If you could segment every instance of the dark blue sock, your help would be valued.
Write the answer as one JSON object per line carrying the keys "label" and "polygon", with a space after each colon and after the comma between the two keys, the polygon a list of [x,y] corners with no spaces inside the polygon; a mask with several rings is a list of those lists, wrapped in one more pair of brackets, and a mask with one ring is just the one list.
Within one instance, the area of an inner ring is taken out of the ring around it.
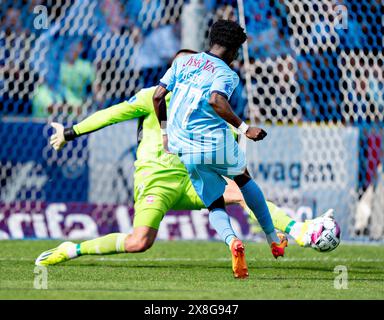
{"label": "dark blue sock", "polygon": [[268,208],[263,194],[261,190],[256,183],[252,179],[242,187],[240,189],[243,195],[245,201],[247,205],[252,211],[257,219],[264,232],[267,234],[274,232],[274,227],[270,213]]}
{"label": "dark blue sock", "polygon": [[209,221],[211,225],[216,231],[222,240],[229,246],[231,240],[235,237],[235,233],[233,229],[232,228],[228,214],[222,209],[213,209],[209,214]]}

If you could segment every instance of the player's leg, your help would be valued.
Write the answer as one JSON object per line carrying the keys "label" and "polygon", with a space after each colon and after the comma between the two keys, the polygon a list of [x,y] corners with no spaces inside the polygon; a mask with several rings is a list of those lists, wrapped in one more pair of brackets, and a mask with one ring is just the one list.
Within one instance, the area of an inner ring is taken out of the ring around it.
{"label": "player's leg", "polygon": [[105,236],[83,242],[78,244],[68,241],[61,244],[57,247],[46,251],[39,255],[35,262],[36,265],[43,266],[53,265],[77,258],[82,255],[93,254],[106,254],[124,252],[124,241],[127,234],[117,233],[113,233]]}
{"label": "player's leg", "polygon": [[155,241],[158,232],[158,228],[156,228],[145,226],[134,227],[133,233],[128,235],[125,239],[124,246],[125,252],[130,253],[144,252],[150,248],[151,248]]}
{"label": "player's leg", "polygon": [[248,271],[245,259],[245,252],[243,243],[237,237],[233,229],[228,215],[225,209],[223,194],[224,192],[226,183],[223,177],[215,172],[209,165],[200,164],[198,160],[196,164],[189,160],[184,158],[183,161],[189,173],[191,182],[196,192],[209,211],[209,220],[210,224],[215,230],[220,237],[228,246],[232,254],[232,267],[235,278],[244,278],[248,276]]}
{"label": "player's leg", "polygon": [[287,245],[287,241],[282,235],[279,237],[275,230],[275,227],[273,222],[266,202],[263,193],[254,180],[252,180],[247,170],[242,174],[234,177],[234,181],[238,186],[243,196],[245,202],[254,214],[263,230],[266,235],[267,240],[271,247],[272,253],[276,258],[284,255],[284,250]]}
{"label": "player's leg", "polygon": [[[221,197],[210,206],[209,220],[210,224],[217,232],[221,238],[230,248],[232,255],[232,269],[236,278],[244,278],[248,276],[248,271],[245,259],[244,245],[242,243],[236,236],[231,225],[229,217],[225,210],[225,205],[222,197]],[[178,202],[171,208],[175,210],[197,210],[207,208],[196,192],[189,177],[186,177],[185,184]]]}
{"label": "player's leg", "polygon": [[[297,222],[289,216],[283,209],[279,207],[271,201],[265,200],[270,213],[275,228],[282,232],[289,234],[292,225]],[[227,179],[227,186],[224,194],[225,204],[237,204],[241,206],[245,212],[247,212],[251,220],[257,221],[255,216],[251,209],[247,205],[239,188],[233,180]]]}
{"label": "player's leg", "polygon": [[[270,201],[266,201],[273,223],[276,229],[288,234],[292,231],[292,226],[296,224],[296,221],[289,216],[285,211]],[[227,186],[224,193],[224,199],[226,204],[239,204],[248,214],[252,220],[256,220],[254,213],[251,210],[246,204],[242,194],[238,186],[234,181],[230,179],[226,179],[227,183]],[[293,238],[297,241],[297,238]]]}
{"label": "player's leg", "polygon": [[72,242],[65,242],[56,248],[43,252],[36,260],[35,264],[44,266],[57,264],[63,262],[85,255],[102,255],[122,253],[133,253],[144,252],[152,246],[156,238],[160,223],[164,215],[169,210],[169,205],[160,203],[163,197],[156,195],[157,201],[153,201],[153,207],[148,204],[145,206],[141,201],[135,204],[135,209],[134,228],[132,234],[118,233],[113,233],[77,244]]}
{"label": "player's leg", "polygon": [[[290,217],[285,211],[276,205],[272,202],[267,200],[266,202],[271,215],[272,220],[274,225],[276,229],[280,230],[280,231],[288,233],[289,227],[295,223],[295,220]],[[230,179],[226,179],[227,183],[227,186],[224,193],[224,199],[226,204],[238,204],[248,213],[250,217],[255,218],[253,213],[246,204],[243,196],[238,186],[234,181]]]}
{"label": "player's leg", "polygon": [[209,220],[211,225],[216,231],[222,240],[228,245],[229,245],[232,239],[236,237],[235,233],[230,223],[229,217],[225,210],[224,200],[222,196],[224,192],[226,184],[224,178],[212,171],[207,165],[190,163],[191,162],[184,161],[186,167],[189,173],[191,182],[196,192],[206,207],[209,211]]}
{"label": "player's leg", "polygon": [[[57,264],[85,255],[104,255],[122,253],[132,253],[143,252],[149,249],[153,244],[156,238],[160,222],[166,211],[153,210],[148,207],[142,215],[143,216],[148,215],[148,217],[139,219],[140,221],[135,224],[132,234],[118,233],[113,233],[100,237],[82,242],[77,244],[72,242],[64,242],[56,248],[43,252],[36,260],[35,265],[44,265],[44,266]],[[144,223],[149,225],[139,225]]]}
{"label": "player's leg", "polygon": [[134,253],[143,252],[149,249],[153,244],[156,238],[161,221],[166,212],[169,210],[170,204],[167,200],[168,198],[159,193],[155,195],[148,194],[147,196],[137,200],[135,203],[135,214],[133,224],[134,228],[132,234],[119,233],[115,233],[91,240],[86,241],[78,245],[78,249],[79,255],[105,254],[122,253]]}
{"label": "player's leg", "polygon": [[117,233],[113,233],[77,244],[69,241],[62,243],[56,248],[43,252],[36,260],[34,264],[44,266],[53,265],[77,258],[84,255],[104,255],[122,253],[129,253],[142,252],[151,247],[157,234],[157,230],[149,227],[139,227],[134,229],[133,234]]}
{"label": "player's leg", "polygon": [[[153,244],[157,236],[158,228],[155,224],[152,224],[156,227],[142,226],[136,226],[131,234],[121,233],[114,233],[101,237],[85,241],[76,245],[77,249],[78,255],[103,255],[119,253],[132,253],[143,252],[149,249]],[[157,214],[155,211],[153,215]]]}
{"label": "player's leg", "polygon": [[[198,210],[206,207],[197,194],[188,176],[185,185],[181,193],[180,199],[175,204],[172,208],[174,210]],[[292,226],[298,223],[300,226],[300,223],[294,220],[282,209],[270,201],[267,201],[267,206],[270,211],[272,219],[276,229],[291,235]],[[224,177],[227,183],[223,196],[226,205],[231,204],[238,204],[249,214],[250,218],[256,221],[255,217],[253,213],[246,204],[238,186],[233,180]],[[297,241],[297,238],[293,238]]]}
{"label": "player's leg", "polygon": [[229,217],[225,209],[225,205],[223,196],[222,196],[216,200],[208,207],[209,213],[209,220],[210,224],[216,231],[219,235],[222,240],[227,244],[231,251],[232,255],[232,268],[235,278],[244,278],[248,277],[248,270],[245,258],[245,249],[243,244],[240,239],[237,238],[233,229],[231,225]]}
{"label": "player's leg", "polygon": [[[90,240],[85,241],[75,245],[76,247],[76,256],[87,255],[103,255],[121,253],[130,253],[143,252],[150,248],[153,244],[157,235],[158,227],[156,223],[153,223],[154,227],[144,226],[135,226],[131,234],[121,233],[113,233]],[[157,215],[156,211],[153,215],[153,216]]]}
{"label": "player's leg", "polygon": [[155,242],[160,224],[164,216],[171,208],[178,197],[177,189],[167,188],[163,188],[156,185],[144,191],[142,195],[137,200],[135,203],[135,213],[133,225],[134,229],[133,233],[125,238],[125,252],[130,253],[143,252],[149,249],[153,244]]}
{"label": "player's leg", "polygon": [[132,234],[118,233],[114,233],[94,239],[85,241],[81,243],[65,242],[58,247],[44,252],[38,257],[35,263],[38,265],[52,265],[76,258],[83,255],[102,255],[120,253],[133,253],[145,251],[151,247],[155,241],[160,223],[165,214],[173,205],[178,200],[181,181],[180,176],[169,176],[167,181],[161,178],[157,177],[156,173],[147,176],[146,180],[137,179],[135,187],[135,205],[134,228]]}
{"label": "player's leg", "polygon": [[205,204],[203,202],[197,193],[188,175],[184,178],[184,182],[183,187],[180,191],[180,196],[177,202],[172,206],[172,210],[198,210],[206,208]]}
{"label": "player's leg", "polygon": [[[291,232],[299,229],[295,226],[301,227],[304,223],[297,222],[293,219],[282,209],[270,201],[266,202],[276,229],[289,234],[301,245],[300,238],[295,236],[297,235]],[[179,199],[172,208],[174,210],[198,210],[206,207],[197,194],[188,176],[187,178]],[[226,205],[231,204],[239,204],[249,215],[250,219],[257,221],[253,213],[246,204],[238,186],[233,180],[224,177],[227,183],[223,196]]]}
{"label": "player's leg", "polygon": [[[228,214],[225,211],[225,206],[223,197],[221,196],[208,207],[209,212],[209,222],[223,240],[235,253],[238,257],[237,260],[241,259],[243,260],[238,262],[233,260],[233,268],[235,269],[246,269],[246,265],[244,255],[244,248],[241,241],[233,241],[238,240],[232,227],[230,221]],[[184,178],[184,183],[183,187],[180,191],[180,196],[177,202],[172,207],[173,210],[197,210],[207,208],[196,191],[189,176]],[[237,251],[241,251],[240,255],[237,254]],[[236,270],[235,275],[240,273]],[[242,268],[238,266],[242,264]],[[246,274],[247,270],[245,270]]]}
{"label": "player's leg", "polygon": [[[267,200],[266,202],[274,225],[276,229],[288,234],[302,247],[310,247],[310,243],[311,225],[316,223],[316,219],[311,220],[307,220],[304,222],[297,221],[291,217],[281,208],[272,202]],[[257,220],[251,209],[246,204],[238,186],[233,180],[227,179],[227,186],[224,193],[224,199],[226,204],[239,204],[250,217],[250,223]],[[317,218],[318,219],[326,217],[333,219],[333,210],[329,209],[324,214]]]}

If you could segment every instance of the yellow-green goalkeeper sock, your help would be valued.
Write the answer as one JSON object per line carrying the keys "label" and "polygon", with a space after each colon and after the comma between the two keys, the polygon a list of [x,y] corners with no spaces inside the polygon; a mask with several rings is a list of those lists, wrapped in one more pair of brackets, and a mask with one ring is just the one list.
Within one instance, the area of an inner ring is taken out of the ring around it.
{"label": "yellow-green goalkeeper sock", "polygon": [[[273,203],[269,201],[266,201],[268,208],[269,209],[274,226],[279,230],[289,234],[291,230],[291,229],[296,223],[285,211]],[[246,206],[245,210],[249,215],[251,219],[251,221],[256,223],[256,217],[255,219],[254,215],[251,210],[247,207]],[[262,231],[257,226],[253,226],[253,230],[254,232],[258,232]]]}
{"label": "yellow-green goalkeeper sock", "polygon": [[[301,246],[305,246],[307,245],[304,238],[305,233],[308,229],[308,224],[306,223],[296,221],[289,216],[284,210],[280,208],[272,202],[267,201],[267,205],[271,215],[272,220],[274,225],[277,229],[286,233],[293,237],[294,240]],[[249,219],[253,234],[254,233],[258,233],[262,231],[261,227],[258,225],[256,220],[251,210],[246,206],[245,210],[249,215],[250,219]]]}
{"label": "yellow-green goalkeeper sock", "polygon": [[279,230],[289,234],[291,230],[291,229],[296,222],[282,209],[273,203],[268,201],[267,200],[267,205],[269,210],[275,227]]}
{"label": "yellow-green goalkeeper sock", "polygon": [[296,242],[301,246],[305,246],[305,243],[303,239],[304,234],[307,229],[307,224],[300,222],[296,221],[289,216],[285,211],[277,206],[271,202],[267,202],[268,207],[270,211],[273,222],[276,228],[288,234],[293,237]]}
{"label": "yellow-green goalkeeper sock", "polygon": [[121,253],[125,252],[124,243],[127,235],[123,233],[113,233],[105,236],[83,242],[76,245],[76,251],[78,255],[101,255],[106,254]]}

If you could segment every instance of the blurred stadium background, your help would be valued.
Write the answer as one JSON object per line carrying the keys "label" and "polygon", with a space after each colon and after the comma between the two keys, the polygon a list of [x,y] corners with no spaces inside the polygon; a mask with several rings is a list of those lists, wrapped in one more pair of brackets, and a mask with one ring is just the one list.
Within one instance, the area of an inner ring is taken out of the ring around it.
{"label": "blurred stadium background", "polygon": [[[384,241],[384,184],[383,161],[384,137],[383,5],[381,0],[241,0],[237,1],[203,0],[96,0],[1,0],[0,19],[0,238],[88,238],[115,231],[126,232],[131,229],[133,209],[133,177],[137,123],[133,121],[110,127],[79,139],[60,152],[53,152],[48,143],[51,122],[76,123],[98,110],[127,99],[140,89],[157,84],[176,51],[181,48],[206,50],[209,25],[219,18],[236,19],[246,26],[249,39],[234,67],[242,81],[231,100],[234,110],[242,117],[265,128],[269,134],[264,143],[249,145],[248,154],[251,171],[268,198],[287,208],[296,219],[310,218],[330,207],[336,208],[336,218],[342,226],[342,237],[347,240]],[[164,219],[159,234],[160,239],[207,239],[215,236],[208,225],[207,212],[171,212]],[[242,209],[231,206],[230,211],[236,228],[243,238],[254,237]]]}

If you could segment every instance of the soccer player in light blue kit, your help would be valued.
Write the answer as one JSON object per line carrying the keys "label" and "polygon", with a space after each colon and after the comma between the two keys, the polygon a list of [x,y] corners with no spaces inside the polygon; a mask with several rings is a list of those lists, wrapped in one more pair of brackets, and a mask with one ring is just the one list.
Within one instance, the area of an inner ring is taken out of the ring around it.
{"label": "soccer player in light blue kit", "polygon": [[[228,100],[239,82],[239,76],[228,66],[236,57],[241,46],[247,38],[242,27],[235,22],[227,20],[220,20],[213,25],[210,34],[210,51],[177,58],[161,80],[153,96],[154,107],[162,129],[164,146],[167,151],[178,154],[188,171],[193,185],[197,193],[209,210],[209,221],[231,250],[233,271],[236,278],[244,278],[249,275],[245,259],[244,245],[236,236],[225,209],[223,194],[226,185],[225,176],[234,180],[239,187],[248,206],[255,214],[266,236],[275,257],[283,256],[287,241],[285,237],[277,235],[263,194],[258,186],[251,178],[247,171],[245,155],[234,138],[228,125],[228,122],[248,138],[256,141],[261,140],[267,135],[264,130],[246,125],[231,109]],[[167,114],[165,98],[169,91],[173,92]]]}

